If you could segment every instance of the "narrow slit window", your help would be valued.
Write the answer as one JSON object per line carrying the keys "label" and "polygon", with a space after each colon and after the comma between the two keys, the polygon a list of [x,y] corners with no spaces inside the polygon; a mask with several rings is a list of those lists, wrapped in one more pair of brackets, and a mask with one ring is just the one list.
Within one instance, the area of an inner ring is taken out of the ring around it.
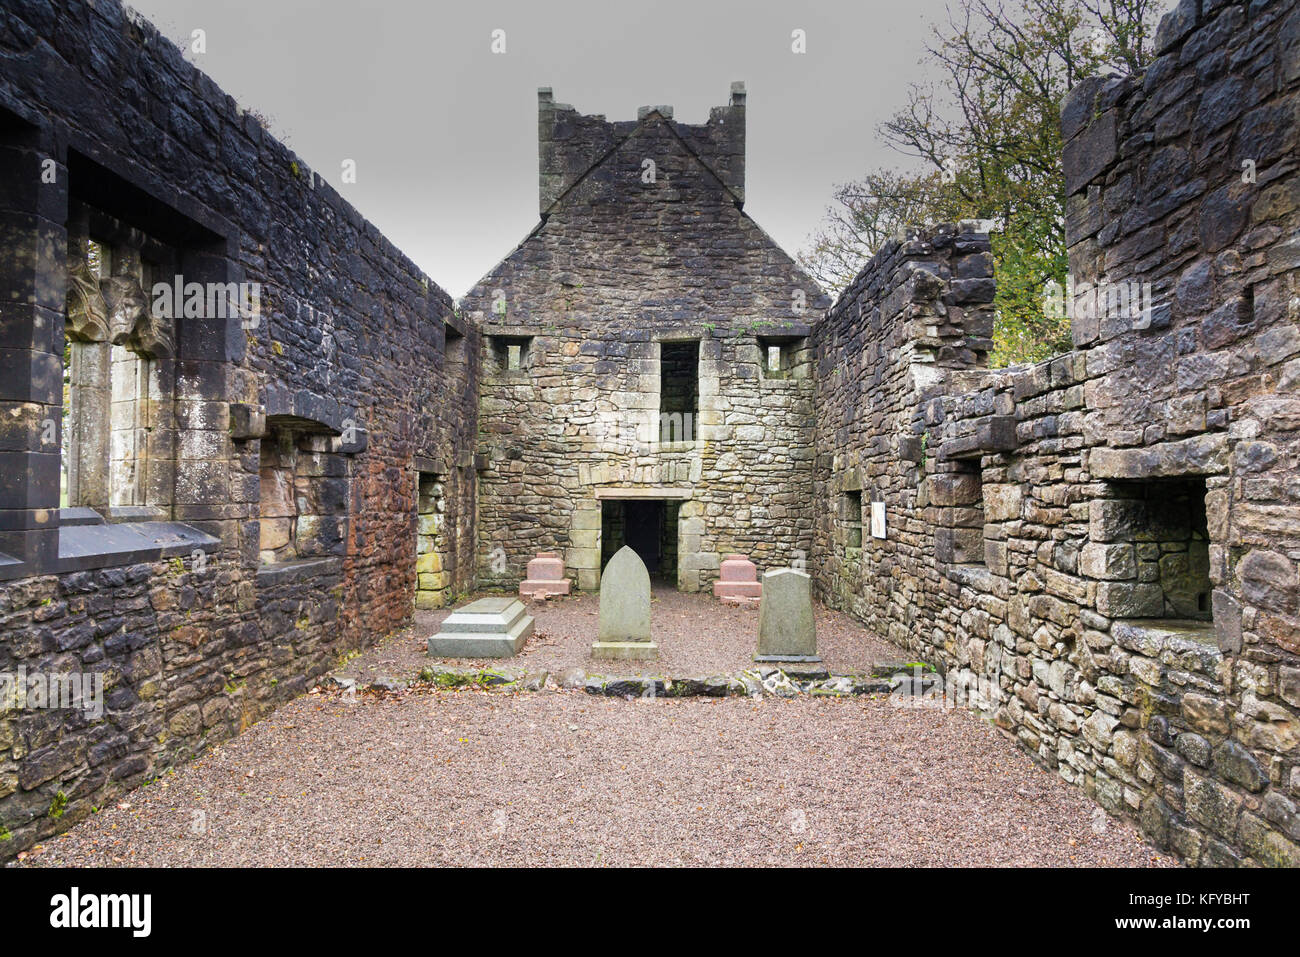
{"label": "narrow slit window", "polygon": [[842,519],[845,535],[845,544],[847,549],[861,549],[863,537],[862,514],[862,494],[860,490],[851,490],[843,492],[842,505]]}
{"label": "narrow slit window", "polygon": [[699,409],[699,341],[684,342],[665,342],[661,344],[660,359],[660,443],[694,442]]}

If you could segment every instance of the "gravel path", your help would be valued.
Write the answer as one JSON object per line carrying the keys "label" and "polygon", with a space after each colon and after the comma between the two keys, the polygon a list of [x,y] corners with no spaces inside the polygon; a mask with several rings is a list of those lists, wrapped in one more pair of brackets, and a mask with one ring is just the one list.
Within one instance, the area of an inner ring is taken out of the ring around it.
{"label": "gravel path", "polygon": [[898,709],[882,698],[611,700],[574,692],[411,692],[346,699],[337,693],[304,695],[241,735],[25,856],[25,865],[1097,865],[1146,866],[1172,863],[1140,840],[1133,827],[1108,818],[1079,791],[1033,764],[1012,742],[968,712]]}
{"label": "gravel path", "polygon": [[[654,588],[651,609],[653,638],[660,648],[656,661],[616,661],[592,659],[589,649],[597,634],[598,600],[596,595],[582,594],[540,602],[527,602],[528,612],[535,617],[535,632],[518,656],[505,660],[437,659],[456,665],[512,668],[559,673],[572,666],[597,674],[696,676],[733,673],[752,667],[757,644],[758,610],[756,606],[742,607],[726,605],[708,595],[683,593],[666,586]],[[839,674],[869,673],[875,664],[910,660],[901,649],[874,636],[852,617],[815,604],[818,649],[824,668]],[[425,644],[452,610],[417,612],[413,630],[382,643],[379,655],[367,653],[364,662],[338,672],[358,678],[392,677],[413,674],[429,663]]]}

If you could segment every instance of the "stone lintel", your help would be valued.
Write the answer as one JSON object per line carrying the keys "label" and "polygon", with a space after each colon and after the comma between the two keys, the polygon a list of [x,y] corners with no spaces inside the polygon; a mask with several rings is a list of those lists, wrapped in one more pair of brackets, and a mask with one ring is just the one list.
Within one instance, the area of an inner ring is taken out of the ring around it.
{"label": "stone lintel", "polygon": [[634,488],[618,487],[616,488],[595,488],[595,496],[597,500],[638,499],[671,499],[686,500],[692,498],[693,489],[662,487],[644,487]]}
{"label": "stone lintel", "polygon": [[1212,433],[1177,441],[1160,443],[1142,447],[1118,449],[1106,447],[1094,448],[1089,455],[1088,466],[1093,479],[1134,479],[1175,478],[1184,476],[1220,474],[1226,472],[1228,467],[1228,448],[1226,434]]}

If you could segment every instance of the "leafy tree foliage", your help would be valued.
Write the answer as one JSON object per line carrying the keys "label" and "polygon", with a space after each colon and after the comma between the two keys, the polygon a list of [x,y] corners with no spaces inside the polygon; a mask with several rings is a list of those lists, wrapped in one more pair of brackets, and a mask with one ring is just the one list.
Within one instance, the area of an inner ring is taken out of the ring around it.
{"label": "leafy tree foliage", "polygon": [[1045,316],[1041,293],[1048,280],[1064,284],[1067,265],[1064,231],[1064,180],[1059,116],[1063,97],[1084,78],[1102,73],[1127,74],[1143,69],[1151,57],[1151,39],[1162,5],[1158,0],[961,0],[943,25],[935,25],[923,62],[933,80],[910,86],[905,105],[877,130],[886,143],[921,163],[918,171],[873,170],[859,181],[838,186],[824,222],[800,258],[810,273],[834,293],[841,290],[882,243],[904,225],[967,218],[989,221],[998,283],[994,365],[1036,361],[1070,347],[1068,320]]}

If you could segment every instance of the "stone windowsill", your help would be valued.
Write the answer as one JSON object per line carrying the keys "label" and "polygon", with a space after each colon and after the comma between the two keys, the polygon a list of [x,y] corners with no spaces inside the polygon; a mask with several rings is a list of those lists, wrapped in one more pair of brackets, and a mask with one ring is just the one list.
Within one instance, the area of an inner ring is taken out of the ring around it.
{"label": "stone windowsill", "polygon": [[70,525],[59,529],[58,560],[54,572],[63,573],[141,563],[179,556],[188,556],[194,551],[215,552],[221,543],[219,539],[181,522],[161,521],[157,522],[90,523]]}
{"label": "stone windowsill", "polygon": [[169,509],[154,506],[111,506],[108,511],[107,521],[113,523],[134,523],[167,521],[169,517]]}
{"label": "stone windowsill", "polygon": [[60,507],[59,512],[59,523],[61,528],[65,528],[80,525],[101,525],[106,523],[102,514],[91,507]]}
{"label": "stone windowsill", "polygon": [[0,553],[0,582],[28,576],[26,563],[5,553]]}
{"label": "stone windowsill", "polygon": [[256,573],[259,586],[268,586],[285,582],[306,580],[326,575],[336,575],[342,571],[342,559],[337,557],[318,557],[292,560],[261,565]]}
{"label": "stone windowsill", "polygon": [[1214,658],[1222,657],[1213,621],[1182,619],[1126,619],[1113,621],[1111,628],[1111,636],[1119,646],[1127,650],[1147,657],[1158,658],[1167,651],[1177,655],[1190,652],[1199,655],[1209,655]]}
{"label": "stone windowsill", "polygon": [[669,442],[661,442],[651,443],[651,453],[669,453],[692,452],[696,449],[697,443],[693,441]]}
{"label": "stone windowsill", "polygon": [[992,592],[994,574],[987,566],[981,563],[949,563],[944,566],[948,578],[960,584],[985,592]]}

